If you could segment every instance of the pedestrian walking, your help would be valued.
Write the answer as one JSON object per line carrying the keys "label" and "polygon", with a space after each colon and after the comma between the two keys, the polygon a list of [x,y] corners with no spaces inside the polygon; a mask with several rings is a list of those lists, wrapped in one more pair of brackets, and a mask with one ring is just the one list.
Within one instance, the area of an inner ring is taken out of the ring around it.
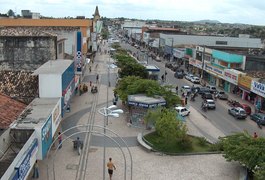
{"label": "pedestrian walking", "polygon": [[97,84],[99,80],[99,75],[97,73],[96,80]]}
{"label": "pedestrian walking", "polygon": [[39,168],[37,160],[36,159],[33,169],[33,174],[32,178],[33,178],[36,179],[34,178],[38,179],[39,177]]}
{"label": "pedestrian walking", "polygon": [[59,147],[57,148],[61,149],[62,147],[62,136],[60,131],[58,134],[58,139]]}
{"label": "pedestrian walking", "polygon": [[256,132],[255,131],[253,137],[254,139],[258,138],[258,136]]}
{"label": "pedestrian walking", "polygon": [[178,95],[178,86],[176,86],[176,92]]}
{"label": "pedestrian walking", "polygon": [[185,107],[187,104],[188,100],[188,96],[186,94],[185,99]]}
{"label": "pedestrian walking", "polygon": [[164,82],[164,75],[161,76],[162,82]]}
{"label": "pedestrian walking", "polygon": [[107,163],[109,178],[110,176],[110,180],[112,179],[113,171],[114,170],[116,170],[116,166],[113,164],[112,159],[113,158],[109,158],[109,162]]}

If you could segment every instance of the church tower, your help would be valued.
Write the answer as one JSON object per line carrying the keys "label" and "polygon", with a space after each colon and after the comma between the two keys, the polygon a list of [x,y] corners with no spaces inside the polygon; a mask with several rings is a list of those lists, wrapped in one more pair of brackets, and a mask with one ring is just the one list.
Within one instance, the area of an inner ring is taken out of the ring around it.
{"label": "church tower", "polygon": [[95,13],[93,15],[94,18],[93,19],[94,22],[98,22],[96,21],[100,20],[100,16],[98,8],[98,6],[96,6]]}

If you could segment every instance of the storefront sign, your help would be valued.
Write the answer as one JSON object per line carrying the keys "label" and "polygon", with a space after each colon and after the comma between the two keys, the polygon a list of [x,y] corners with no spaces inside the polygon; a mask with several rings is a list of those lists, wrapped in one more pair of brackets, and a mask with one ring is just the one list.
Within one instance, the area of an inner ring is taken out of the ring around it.
{"label": "storefront sign", "polygon": [[238,85],[238,75],[242,73],[242,72],[232,69],[225,69],[224,72],[224,79],[227,81],[236,85]]}
{"label": "storefront sign", "polygon": [[48,119],[42,128],[41,134],[42,148],[42,155],[43,159],[45,157],[48,150],[52,142],[52,116],[50,115]]}
{"label": "storefront sign", "polygon": [[223,78],[224,71],[223,70],[208,64],[205,64],[205,70],[210,73],[215,75],[221,78]]}
{"label": "storefront sign", "polygon": [[202,69],[202,62],[193,58],[189,58],[189,64],[194,66],[195,67]]}
{"label": "storefront sign", "polygon": [[58,101],[54,109],[53,108],[52,117],[52,135],[53,137],[59,125],[59,122],[60,124],[62,118],[61,117],[61,101]]}
{"label": "storefront sign", "polygon": [[141,107],[146,108],[156,107],[161,106],[165,106],[166,104],[166,102],[162,102],[153,104],[140,103],[138,102],[128,101],[128,103],[129,105]]}
{"label": "storefront sign", "polygon": [[251,91],[265,98],[265,84],[260,83],[252,80],[251,89]]}
{"label": "storefront sign", "polygon": [[31,167],[30,161],[33,156],[36,152],[38,148],[38,143],[37,139],[34,139],[28,150],[23,157],[22,161],[15,167],[16,173],[16,174],[13,178],[13,180],[24,180],[29,172],[29,171]]}
{"label": "storefront sign", "polygon": [[239,74],[238,79],[238,85],[248,90],[252,89],[251,88],[251,86],[252,78],[248,76],[241,74]]}
{"label": "storefront sign", "polygon": [[76,70],[77,72],[81,72],[82,70],[82,58],[83,60],[82,51],[82,33],[78,31],[76,35],[76,51],[75,60]]}
{"label": "storefront sign", "polygon": [[196,60],[193,58],[189,58],[189,64],[194,66],[196,64]]}

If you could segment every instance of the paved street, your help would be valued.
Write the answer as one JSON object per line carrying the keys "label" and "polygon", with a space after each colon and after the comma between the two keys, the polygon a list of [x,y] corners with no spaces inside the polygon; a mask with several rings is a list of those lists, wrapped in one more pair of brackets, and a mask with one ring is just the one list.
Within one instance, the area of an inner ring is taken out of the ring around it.
{"label": "paved street", "polygon": [[[250,121],[249,115],[246,120],[238,120],[228,114],[228,110],[229,106],[227,105],[227,101],[219,100],[219,98],[216,102],[216,110],[210,110],[206,112],[203,112],[200,107],[201,105],[202,99],[200,95],[196,98],[195,102],[188,101],[188,104],[198,111],[210,122],[218,129],[226,135],[228,135],[237,132],[242,132],[243,130],[247,130],[252,135],[255,131],[256,132],[261,136],[265,137],[265,131],[258,128],[255,122],[251,120]],[[184,85],[188,85],[191,87],[193,83],[185,79],[178,79],[174,77],[174,72],[168,68],[165,68],[165,63],[164,61],[160,62],[158,62],[149,58],[149,64],[153,64],[159,67],[160,69],[160,78],[165,72],[166,70],[167,74],[167,84],[170,84],[174,86],[174,88],[177,84],[179,88]],[[243,103],[248,104],[252,107],[252,112],[254,112],[254,106],[248,102],[244,101],[237,96],[233,94],[229,93],[229,99],[233,99]],[[123,43],[122,46],[127,49],[131,50],[133,52],[139,51],[139,50],[133,47],[128,44]]]}
{"label": "paved street", "polygon": [[[118,118],[109,118],[107,127],[117,133],[127,142],[132,156],[132,161],[131,163],[129,153],[124,144],[121,144],[120,148],[112,141],[106,139],[106,158],[112,157],[117,169],[114,173],[113,180],[117,180],[124,179],[126,166],[126,178],[129,180],[132,172],[132,179],[138,180],[150,180],[148,179],[163,180],[165,179],[170,180],[189,180],[193,179],[200,180],[224,180],[233,180],[239,178],[241,167],[236,163],[226,162],[224,158],[220,154],[206,155],[180,156],[165,156],[159,153],[148,152],[141,147],[136,142],[136,135],[141,132],[147,133],[148,131],[127,126],[128,116],[127,111]],[[74,96],[71,102],[71,112],[66,114],[62,123],[62,131],[75,125],[86,124],[90,112],[93,96],[98,95],[97,109],[106,107],[107,97],[109,97],[108,102],[109,106],[113,97],[114,79],[108,91],[107,68],[107,62],[110,56],[103,54],[101,55],[97,54],[95,63],[93,65],[91,73],[86,72],[85,82],[93,81],[95,83],[96,74],[99,74],[100,88],[98,94],[93,94],[89,91],[84,94]],[[72,139],[64,141],[62,149],[55,154],[55,149],[51,152],[49,158],[40,163],[40,180],[52,179],[52,172],[55,172],[55,179],[75,179],[80,156],[73,150]],[[103,166],[107,166],[105,161],[103,165],[103,145],[104,141],[101,137],[102,129],[94,127],[93,131],[95,132],[91,140],[90,152],[87,158],[88,166],[86,169],[86,179],[93,180],[103,179]],[[189,133],[198,136],[204,136],[211,141],[215,140],[219,137],[225,134],[220,130],[199,112],[196,108],[191,107],[191,114],[186,122],[189,129]],[[95,115],[95,125],[103,126],[104,121],[104,117],[97,112]],[[108,131],[106,135],[120,142],[119,137],[115,136]],[[81,131],[85,129],[80,127],[70,133]],[[118,107],[123,108],[121,102],[118,102]],[[112,70],[111,76],[115,77],[114,70]],[[66,139],[69,133],[62,137]],[[105,177],[108,178],[107,172],[105,171]],[[80,135],[82,140],[84,136]],[[51,166],[54,162],[54,168]],[[47,165],[49,168],[47,171]]]}

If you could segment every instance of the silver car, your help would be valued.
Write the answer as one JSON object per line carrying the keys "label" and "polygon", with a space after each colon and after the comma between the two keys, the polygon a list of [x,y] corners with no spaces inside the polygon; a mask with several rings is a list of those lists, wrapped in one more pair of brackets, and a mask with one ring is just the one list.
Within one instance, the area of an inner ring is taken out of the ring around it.
{"label": "silver car", "polygon": [[208,109],[215,109],[216,107],[214,100],[210,99],[206,99],[204,102],[207,106]]}
{"label": "silver car", "polygon": [[233,116],[237,119],[245,119],[247,116],[246,112],[243,108],[237,107],[233,107],[229,109],[228,108],[228,113]]}

